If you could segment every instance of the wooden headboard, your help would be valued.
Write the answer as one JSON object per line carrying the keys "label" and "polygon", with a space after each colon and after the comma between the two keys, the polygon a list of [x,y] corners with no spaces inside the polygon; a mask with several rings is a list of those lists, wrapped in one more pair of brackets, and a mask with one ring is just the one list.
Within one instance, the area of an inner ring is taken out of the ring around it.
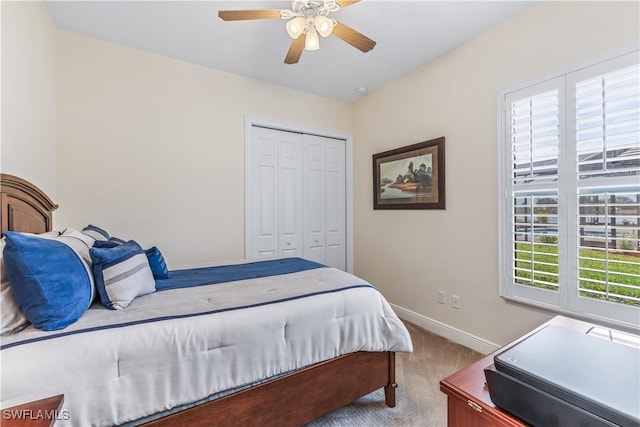
{"label": "wooden headboard", "polygon": [[0,174],[0,184],[1,208],[0,213],[1,231],[13,231],[37,233],[52,231],[53,212],[58,206],[41,190],[30,182],[15,176],[7,174]]}

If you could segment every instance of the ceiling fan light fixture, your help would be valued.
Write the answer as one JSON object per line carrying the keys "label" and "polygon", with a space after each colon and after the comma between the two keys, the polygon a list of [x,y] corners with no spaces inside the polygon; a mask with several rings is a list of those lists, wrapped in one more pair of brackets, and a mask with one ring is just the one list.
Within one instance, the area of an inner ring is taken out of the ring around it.
{"label": "ceiling fan light fixture", "polygon": [[306,26],[306,22],[305,18],[301,17],[297,17],[290,20],[286,23],[286,29],[289,35],[293,39],[297,39],[305,30]]}
{"label": "ceiling fan light fixture", "polygon": [[336,23],[335,21],[325,16],[319,15],[314,17],[313,22],[316,29],[319,34],[323,37],[327,37],[331,34]]}
{"label": "ceiling fan light fixture", "polygon": [[228,10],[218,10],[218,17],[225,21],[236,21],[270,19],[279,19],[286,20],[285,28],[288,34],[292,39],[284,61],[287,64],[297,64],[304,50],[319,50],[319,37],[326,37],[333,35],[364,53],[369,52],[377,43],[363,34],[334,19],[330,18],[331,14],[341,9],[360,2],[362,0],[291,0],[291,9]]}
{"label": "ceiling fan light fixture", "polygon": [[319,41],[318,34],[314,26],[309,26],[307,35],[305,41],[305,50],[318,50],[319,48]]}

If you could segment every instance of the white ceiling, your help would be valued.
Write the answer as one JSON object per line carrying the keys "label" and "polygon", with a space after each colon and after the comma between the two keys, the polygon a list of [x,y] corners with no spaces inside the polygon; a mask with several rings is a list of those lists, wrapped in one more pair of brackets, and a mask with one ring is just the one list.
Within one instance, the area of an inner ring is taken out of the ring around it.
{"label": "white ceiling", "polygon": [[217,17],[218,10],[259,9],[289,9],[292,3],[285,1],[46,1],[46,6],[57,27],[111,42],[292,88],[352,103],[361,96],[355,89],[365,87],[372,92],[530,6],[533,1],[429,1],[365,0],[331,15],[336,19],[377,41],[376,48],[365,54],[333,36],[320,40],[320,51],[304,51],[299,64],[289,65],[282,63],[291,42],[286,32],[284,20],[261,20],[226,22]]}

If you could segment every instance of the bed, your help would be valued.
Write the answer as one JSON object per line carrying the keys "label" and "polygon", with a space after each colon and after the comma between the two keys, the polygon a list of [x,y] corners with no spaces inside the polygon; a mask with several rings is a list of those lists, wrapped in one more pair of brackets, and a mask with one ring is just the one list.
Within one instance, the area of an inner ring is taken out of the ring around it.
{"label": "bed", "polygon": [[[2,376],[2,405],[28,400],[34,391],[65,395],[63,410],[68,411],[69,419],[60,419],[56,425],[107,425],[120,424],[164,426],[185,425],[301,425],[347,404],[377,389],[384,388],[386,405],[395,406],[395,351],[411,352],[412,348],[408,332],[384,299],[370,284],[350,274],[301,260],[269,260],[276,268],[275,273],[253,277],[254,269],[268,264],[241,262],[209,267],[237,271],[251,270],[250,274],[219,283],[160,290],[162,281],[156,281],[158,291],[137,298],[124,310],[108,310],[95,301],[77,321],[59,330],[42,331],[32,326],[1,338]],[[52,213],[57,207],[42,191],[24,179],[2,173],[1,180],[1,232],[46,233],[52,231]],[[293,264],[305,267],[300,270],[277,270]]]}

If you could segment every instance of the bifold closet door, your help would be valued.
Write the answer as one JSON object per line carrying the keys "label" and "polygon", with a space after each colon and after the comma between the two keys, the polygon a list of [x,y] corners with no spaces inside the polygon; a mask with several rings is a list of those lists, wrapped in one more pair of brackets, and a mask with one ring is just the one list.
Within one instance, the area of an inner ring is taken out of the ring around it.
{"label": "bifold closet door", "polygon": [[326,138],[325,151],[326,158],[325,165],[325,230],[326,251],[325,264],[342,270],[346,272],[346,179],[345,174],[346,168],[345,161],[346,145],[344,140]]}
{"label": "bifold closet door", "polygon": [[251,190],[249,199],[251,243],[249,249],[248,257],[255,258],[280,255],[291,256],[303,256],[303,206],[301,202],[303,195],[303,145],[302,134],[253,126],[251,134],[250,186]]}
{"label": "bifold closet door", "polygon": [[345,141],[313,135],[304,135],[304,257],[342,270],[346,270],[346,231],[345,180]]}

